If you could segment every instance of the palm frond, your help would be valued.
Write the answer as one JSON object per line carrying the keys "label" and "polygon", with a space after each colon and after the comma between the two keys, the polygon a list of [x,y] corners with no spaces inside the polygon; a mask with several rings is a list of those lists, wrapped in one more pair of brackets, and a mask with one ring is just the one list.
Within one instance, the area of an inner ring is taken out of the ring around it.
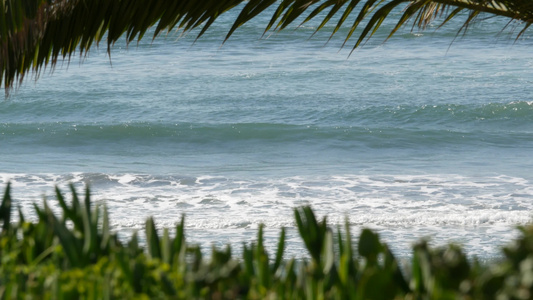
{"label": "palm frond", "polygon": [[36,78],[45,67],[53,68],[62,58],[69,61],[74,53],[84,56],[94,44],[98,45],[104,38],[109,53],[112,46],[120,38],[124,36],[129,44],[144,37],[148,29],[155,25],[153,38],[162,33],[175,29],[187,32],[199,27],[198,38],[202,36],[220,15],[238,6],[243,7],[226,35],[225,41],[241,26],[269,8],[273,8],[272,16],[265,28],[265,32],[282,30],[296,22],[305,23],[315,19],[320,21],[316,30],[324,30],[326,24],[339,16],[330,36],[334,36],[353,14],[354,19],[344,39],[346,44],[358,28],[362,27],[353,48],[359,47],[365,40],[371,37],[386,19],[394,18],[391,12],[402,11],[396,24],[390,32],[389,37],[412,19],[414,26],[422,29],[439,17],[443,25],[464,11],[470,13],[459,30],[464,30],[482,13],[503,16],[523,23],[524,27],[519,36],[533,23],[533,1],[529,0],[280,0],[176,0],[172,1],[164,0],[1,0],[0,15],[0,87],[3,83],[7,95],[13,86],[21,83],[27,73],[33,73]]}

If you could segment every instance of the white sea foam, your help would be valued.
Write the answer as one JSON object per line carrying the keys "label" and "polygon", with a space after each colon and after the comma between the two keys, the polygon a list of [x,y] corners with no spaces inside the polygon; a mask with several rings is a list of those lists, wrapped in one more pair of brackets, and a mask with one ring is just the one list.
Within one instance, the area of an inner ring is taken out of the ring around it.
{"label": "white sea foam", "polygon": [[410,244],[421,236],[431,236],[436,245],[452,241],[464,243],[469,253],[487,257],[498,253],[498,246],[516,236],[515,225],[529,223],[532,208],[531,109],[531,40],[517,40],[511,48],[487,37],[498,35],[505,23],[492,18],[489,25],[471,29],[468,38],[451,44],[457,29],[444,27],[435,34],[415,37],[407,32],[397,34],[383,46],[381,34],[348,57],[351,46],[339,51],[344,38],[334,38],[324,47],[330,33],[325,31],[312,36],[312,28],[285,31],[259,41],[269,17],[251,24],[220,47],[222,31],[231,27],[231,13],[193,44],[193,34],[175,43],[175,37],[142,40],[128,51],[118,42],[112,53],[114,67],[110,68],[107,52],[94,49],[82,66],[56,72],[51,76],[42,76],[36,84],[27,84],[0,105],[0,173],[0,183],[12,182],[15,203],[30,215],[33,201],[40,202],[43,194],[57,210],[53,187],[58,184],[65,194],[71,181],[81,192],[86,182],[90,183],[95,201],[108,203],[114,228],[126,233],[143,227],[146,216],[154,215],[159,226],[172,226],[185,213],[189,238],[204,245],[254,240],[258,223],[266,224],[267,245],[274,240],[281,226],[288,227],[288,252],[299,255],[302,248],[294,228],[292,208],[311,204],[320,216],[327,215],[331,224],[342,224],[347,217],[355,232],[362,227],[375,227],[399,255],[408,255]]}
{"label": "white sea foam", "polygon": [[[498,255],[498,246],[507,242],[517,234],[511,228],[531,222],[533,207],[533,189],[527,180],[510,176],[474,177],[442,174],[428,175],[348,175],[250,179],[210,176],[190,177],[131,174],[114,175],[73,173],[67,175],[45,174],[0,174],[0,183],[12,182],[14,200],[31,214],[31,202],[37,201],[44,195],[54,204],[53,185],[59,185],[66,194],[66,182],[71,182],[79,189],[89,183],[92,187],[93,198],[97,201],[105,202],[110,211],[114,229],[125,232],[142,229],[146,217],[153,215],[160,227],[173,227],[184,213],[191,240],[203,244],[228,240],[238,242],[245,242],[254,237],[258,224],[264,224],[273,237],[282,226],[293,230],[293,239],[297,240],[294,230],[293,208],[304,205],[311,205],[319,216],[327,216],[331,224],[343,224],[346,219],[355,228],[371,227],[381,232],[385,240],[391,243],[400,254],[408,255],[410,243],[423,236],[431,236],[438,245],[453,241],[462,242],[472,255],[487,256]],[[300,250],[290,250],[295,256]]]}

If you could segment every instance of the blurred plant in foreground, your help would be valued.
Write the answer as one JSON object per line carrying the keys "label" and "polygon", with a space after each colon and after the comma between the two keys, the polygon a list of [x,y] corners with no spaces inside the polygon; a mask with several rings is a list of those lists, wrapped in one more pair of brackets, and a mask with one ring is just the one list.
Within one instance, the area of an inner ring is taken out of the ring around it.
{"label": "blurred plant in foreground", "polygon": [[[109,229],[109,216],[105,205],[91,204],[89,188],[81,199],[71,185],[72,199],[68,201],[56,187],[56,197],[62,212],[61,217],[55,214],[44,199],[42,207],[33,204],[37,218],[35,222],[27,221],[19,207],[15,213],[8,183],[0,207],[0,295],[2,299],[37,298],[42,299],[313,299],[533,299],[533,227],[520,227],[521,236],[509,246],[503,249],[503,258],[499,261],[488,264],[468,260],[460,247],[453,245],[432,250],[424,240],[413,246],[412,261],[409,266],[401,266],[385,243],[380,242],[377,233],[364,228],[354,246],[348,221],[343,229],[329,227],[325,218],[319,221],[309,206],[295,209],[295,220],[299,233],[308,252],[308,259],[300,260],[284,258],[285,230],[281,229],[276,252],[271,256],[264,247],[263,226],[259,227],[257,240],[243,247],[242,257],[233,256],[230,244],[223,249],[211,248],[211,254],[204,258],[200,247],[186,243],[184,229],[184,218],[177,224],[172,237],[168,228],[158,231],[152,217],[146,221],[145,229],[146,243],[141,246],[136,232],[126,243],[122,241]],[[16,212],[20,218],[14,223],[11,218]]]}

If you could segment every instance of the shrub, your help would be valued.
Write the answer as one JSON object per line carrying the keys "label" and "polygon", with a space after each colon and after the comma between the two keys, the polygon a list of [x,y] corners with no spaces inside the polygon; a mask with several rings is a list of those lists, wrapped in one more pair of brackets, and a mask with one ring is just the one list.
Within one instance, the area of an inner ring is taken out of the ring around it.
{"label": "shrub", "polygon": [[0,220],[2,227],[0,234],[0,294],[3,299],[36,298],[43,299],[320,299],[528,299],[533,298],[533,227],[520,227],[521,236],[509,246],[503,249],[503,260],[484,265],[469,261],[459,246],[452,245],[432,250],[424,240],[414,245],[411,264],[402,269],[387,245],[379,240],[378,234],[365,228],[354,246],[348,222],[343,229],[329,227],[325,218],[319,221],[310,207],[297,208],[294,212],[297,227],[308,253],[308,260],[284,259],[285,230],[281,229],[276,252],[271,256],[264,247],[263,226],[259,227],[257,241],[244,245],[241,257],[234,257],[230,244],[223,249],[212,248],[210,256],[204,257],[200,247],[186,243],[184,231],[184,218],[176,225],[174,237],[167,228],[158,233],[153,219],[149,218],[145,224],[146,245],[140,246],[136,232],[124,243],[109,229],[109,217],[106,206],[92,205],[88,188],[81,201],[73,186],[70,186],[72,197],[68,204],[60,190],[56,188],[56,196],[62,213],[60,217],[55,215],[44,200],[42,208],[34,204],[37,222],[27,222],[19,207],[19,222],[13,222],[11,218],[14,212],[8,183],[0,207]]}

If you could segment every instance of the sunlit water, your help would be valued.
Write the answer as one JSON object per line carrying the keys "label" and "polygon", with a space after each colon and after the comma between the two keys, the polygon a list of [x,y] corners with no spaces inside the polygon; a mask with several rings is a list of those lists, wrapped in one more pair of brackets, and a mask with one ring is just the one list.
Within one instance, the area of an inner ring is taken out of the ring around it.
{"label": "sunlit water", "polygon": [[457,24],[420,33],[404,31],[382,44],[387,32],[379,32],[374,39],[350,55],[351,47],[340,48],[344,31],[326,45],[328,30],[311,37],[313,24],[260,39],[269,15],[247,25],[220,47],[235,14],[228,14],[195,44],[193,34],[178,39],[175,34],[126,46],[119,42],[113,49],[110,62],[105,48],[93,49],[80,66],[75,58],[67,69],[66,63],[51,74],[44,72],[36,83],[29,80],[0,106],[0,183],[12,182],[14,199],[30,215],[32,202],[40,202],[44,194],[54,204],[53,185],[59,185],[66,193],[69,181],[82,190],[85,183],[90,184],[94,200],[108,204],[113,227],[124,236],[143,227],[145,218],[153,214],[159,226],[172,227],[185,213],[188,239],[205,247],[230,243],[237,247],[254,239],[260,222],[266,225],[267,244],[272,247],[282,226],[289,229],[288,257],[304,255],[294,227],[293,208],[310,204],[321,217],[327,215],[331,225],[343,224],[347,218],[355,234],[363,227],[375,228],[399,257],[409,257],[412,243],[422,237],[430,237],[434,246],[454,242],[464,246],[469,255],[488,259],[499,256],[500,247],[518,235],[515,226],[530,223],[533,209],[533,94],[533,40],[529,30],[517,41],[501,32],[507,20],[491,19],[472,28],[464,38],[456,38]]}

